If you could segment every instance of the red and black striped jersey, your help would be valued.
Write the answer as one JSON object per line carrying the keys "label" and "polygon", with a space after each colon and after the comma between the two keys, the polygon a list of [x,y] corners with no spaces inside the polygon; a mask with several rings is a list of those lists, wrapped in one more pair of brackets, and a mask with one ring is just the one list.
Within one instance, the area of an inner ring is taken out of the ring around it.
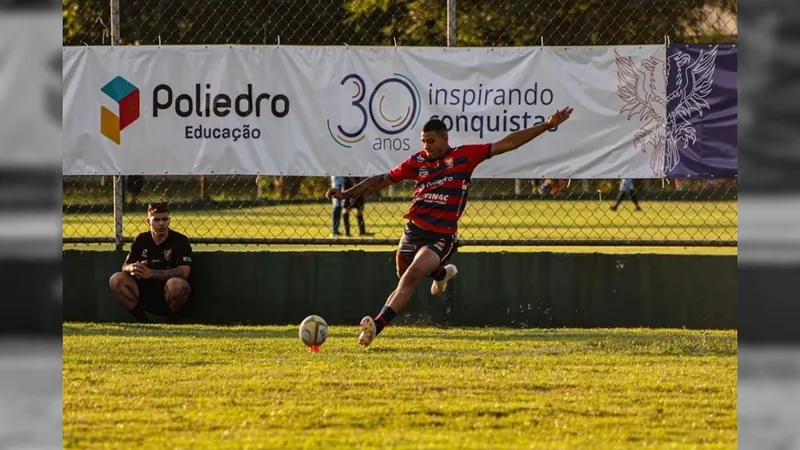
{"label": "red and black striped jersey", "polygon": [[444,157],[437,159],[429,159],[424,151],[417,152],[388,173],[392,181],[414,180],[416,184],[411,205],[404,218],[411,220],[418,226],[426,230],[442,234],[456,234],[458,221],[465,210],[472,173],[479,164],[490,157],[491,144],[473,144],[452,148]]}

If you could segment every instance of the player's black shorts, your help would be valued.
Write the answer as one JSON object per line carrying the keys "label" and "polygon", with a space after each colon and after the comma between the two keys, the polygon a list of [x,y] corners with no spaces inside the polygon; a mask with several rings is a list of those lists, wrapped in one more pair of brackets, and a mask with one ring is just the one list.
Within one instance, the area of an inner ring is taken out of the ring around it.
{"label": "player's black shorts", "polygon": [[365,202],[364,201],[364,196],[353,198],[349,198],[345,200],[343,205],[344,209],[356,209],[363,210]]}
{"label": "player's black shorts", "polygon": [[399,243],[397,254],[409,263],[413,260],[417,252],[424,247],[428,247],[439,255],[443,266],[457,250],[457,239],[456,235],[445,235],[425,230],[419,227],[412,222],[408,222]]}
{"label": "player's black shorts", "polygon": [[140,280],[136,280],[139,292],[139,301],[144,310],[152,314],[164,316],[169,314],[170,310],[165,297],[165,288],[166,282],[159,280]]}
{"label": "player's black shorts", "polygon": [[[165,291],[166,281],[158,280],[136,280],[139,291],[139,301],[145,311],[154,315],[165,316],[169,315],[171,311],[166,301]],[[190,293],[187,302],[191,302],[194,295],[194,291],[190,284]]]}

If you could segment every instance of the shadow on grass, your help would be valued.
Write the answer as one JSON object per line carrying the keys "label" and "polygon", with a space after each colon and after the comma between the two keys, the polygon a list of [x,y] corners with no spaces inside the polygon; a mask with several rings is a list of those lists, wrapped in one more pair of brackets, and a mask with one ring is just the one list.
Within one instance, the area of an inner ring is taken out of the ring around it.
{"label": "shadow on grass", "polygon": [[[448,340],[494,342],[530,341],[610,344],[645,345],[659,342],[663,344],[670,343],[685,344],[699,340],[709,340],[711,346],[724,346],[726,341],[736,339],[735,333],[718,334],[697,330],[658,329],[556,329],[474,328],[441,329],[441,331],[413,326],[387,329],[380,340],[423,340],[444,341]],[[175,325],[153,324],[103,323],[105,324],[63,324],[63,335],[68,336],[175,337],[186,337],[210,339],[247,339],[251,338],[274,339],[297,339],[298,335],[295,327],[286,327],[240,326]],[[331,338],[338,339],[348,336],[342,329],[355,332],[355,325],[331,325]],[[388,349],[380,351],[397,351]]]}
{"label": "shadow on grass", "polygon": [[281,330],[258,328],[251,328],[239,326],[208,326],[186,325],[142,324],[112,323],[92,324],[86,324],[77,325],[73,324],[63,324],[63,336],[81,336],[166,337],[170,336],[179,337],[189,337],[219,339],[246,338],[275,338],[284,339],[289,338],[298,339],[298,332],[294,329]]}
{"label": "shadow on grass", "polygon": [[[732,339],[736,338],[735,334],[725,335],[717,333],[712,334],[702,330],[685,330],[656,328],[650,329],[598,328],[576,329],[530,328],[524,329],[509,327],[475,328],[460,327],[453,330],[465,332],[459,333],[447,332],[448,328],[443,328],[441,333],[427,330],[416,330],[412,333],[392,334],[392,339],[431,339],[454,340],[473,340],[477,339],[493,341],[524,341],[533,339],[548,341],[584,341],[603,340],[626,341],[644,341],[656,339],[663,340],[675,340],[685,338]],[[413,330],[414,326],[407,326],[403,328]]]}

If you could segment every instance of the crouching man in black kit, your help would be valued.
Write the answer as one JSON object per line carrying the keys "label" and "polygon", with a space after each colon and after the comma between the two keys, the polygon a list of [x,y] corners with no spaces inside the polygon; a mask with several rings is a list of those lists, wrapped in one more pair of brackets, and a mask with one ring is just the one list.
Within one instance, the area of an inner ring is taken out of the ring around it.
{"label": "crouching man in black kit", "polygon": [[145,311],[154,315],[169,316],[171,322],[175,322],[180,311],[190,298],[191,290],[189,278],[191,272],[192,252],[188,237],[169,228],[170,220],[168,207],[162,203],[148,205],[147,222],[150,230],[138,235],[134,241],[120,272],[113,274],[109,281],[110,288],[121,305],[133,315],[139,322],[146,323],[150,321]]}

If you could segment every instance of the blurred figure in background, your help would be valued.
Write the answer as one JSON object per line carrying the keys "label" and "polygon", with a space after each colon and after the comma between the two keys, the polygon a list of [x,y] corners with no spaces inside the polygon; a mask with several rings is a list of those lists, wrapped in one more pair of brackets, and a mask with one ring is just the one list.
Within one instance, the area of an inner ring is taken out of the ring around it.
{"label": "blurred figure in background", "polygon": [[141,193],[143,188],[144,182],[144,176],[125,176],[125,187],[130,194],[130,199],[129,206],[133,206],[137,204],[138,197]]}
{"label": "blurred figure in background", "polygon": [[[343,201],[334,197],[332,200],[332,214],[331,235],[335,237],[341,235],[340,230],[340,225],[342,213]],[[340,176],[331,176],[331,185],[333,189],[343,190],[346,183],[346,177]]]}
{"label": "blurred figure in background", "polygon": [[[366,231],[364,216],[364,212],[365,200],[363,196],[345,199],[342,214],[346,236],[351,236],[350,227],[350,211],[355,210],[356,217],[360,236],[370,236],[373,234]],[[345,189],[349,189],[363,180],[362,178],[356,177],[346,177],[344,187]]]}
{"label": "blurred figure in background", "polygon": [[624,178],[620,182],[620,186],[619,193],[616,200],[615,204],[611,206],[610,210],[616,211],[624,199],[626,195],[630,197],[635,206],[635,211],[641,211],[641,207],[640,207],[636,193],[636,184],[633,179]]}
{"label": "blurred figure in background", "polygon": [[[372,234],[366,231],[364,216],[364,209],[365,201],[363,196],[343,200],[333,199],[332,222],[332,227],[331,232],[332,236],[341,236],[340,225],[343,221],[345,236],[351,236],[350,217],[350,211],[355,210],[360,236],[371,236]],[[347,190],[359,183],[361,179],[357,177],[331,176],[331,187],[340,190]]]}
{"label": "blurred figure in background", "polygon": [[559,193],[564,186],[566,185],[568,180],[550,179],[545,179],[538,185],[537,190],[538,194],[543,196],[547,195],[551,195],[553,196]]}

